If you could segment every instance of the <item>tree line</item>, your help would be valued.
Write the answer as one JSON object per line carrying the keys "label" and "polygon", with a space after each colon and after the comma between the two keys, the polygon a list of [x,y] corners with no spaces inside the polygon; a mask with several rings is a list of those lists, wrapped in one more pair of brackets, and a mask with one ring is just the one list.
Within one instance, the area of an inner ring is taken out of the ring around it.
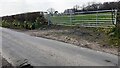
{"label": "tree line", "polygon": [[[120,9],[120,1],[116,2],[107,2],[101,3],[89,2],[85,8],[85,5],[82,6],[81,9],[82,7],[81,11],[91,11],[104,10],[109,10]],[[75,6],[74,7],[73,9],[77,11],[79,7],[77,5]]]}
{"label": "tree line", "polygon": [[94,2],[90,5],[89,5],[86,7],[81,10],[84,10],[94,11],[99,10],[107,10],[118,9],[119,8],[120,10],[120,6],[117,5],[120,5],[120,1],[118,2],[104,2],[103,4],[99,3],[94,3]]}

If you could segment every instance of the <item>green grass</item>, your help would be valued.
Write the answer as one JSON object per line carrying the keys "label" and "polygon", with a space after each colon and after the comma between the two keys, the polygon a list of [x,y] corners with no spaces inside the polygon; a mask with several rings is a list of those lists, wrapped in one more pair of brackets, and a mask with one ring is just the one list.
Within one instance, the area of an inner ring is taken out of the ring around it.
{"label": "green grass", "polygon": [[[72,15],[70,18],[70,15],[65,15],[57,16],[53,16],[52,15],[51,20],[53,24],[57,24],[70,25],[75,25],[82,24],[86,23],[84,24],[89,23],[94,23],[92,24],[96,23],[96,13],[94,14],[86,14]],[[107,23],[108,25],[112,25],[112,16],[110,12],[106,12],[108,13],[98,13],[98,21],[97,22],[101,24],[104,24],[105,22],[105,26]],[[71,17],[71,22],[70,20]]]}

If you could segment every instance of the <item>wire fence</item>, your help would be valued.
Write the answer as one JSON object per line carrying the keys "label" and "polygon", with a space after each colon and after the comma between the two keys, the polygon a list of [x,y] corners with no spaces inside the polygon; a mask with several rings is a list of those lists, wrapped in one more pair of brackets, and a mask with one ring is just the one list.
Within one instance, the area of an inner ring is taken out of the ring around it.
{"label": "wire fence", "polygon": [[103,10],[105,11],[94,11],[90,12],[92,11],[82,12],[70,13],[66,14],[62,13],[64,14],[55,14],[53,15],[47,14],[46,17],[49,23],[48,26],[50,23],[58,25],[62,25],[77,26],[75,25],[79,26],[90,27],[94,27],[109,26],[114,26],[116,24],[116,20],[117,10],[105,10],[107,11]]}

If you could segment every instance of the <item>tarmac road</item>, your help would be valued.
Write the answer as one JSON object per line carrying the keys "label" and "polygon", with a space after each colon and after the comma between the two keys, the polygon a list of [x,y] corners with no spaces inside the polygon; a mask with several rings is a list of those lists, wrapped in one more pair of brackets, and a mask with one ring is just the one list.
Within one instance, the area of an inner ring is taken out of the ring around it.
{"label": "tarmac road", "polygon": [[86,48],[78,47],[74,45],[61,42],[60,42],[53,40],[45,39],[43,38],[30,36],[26,34],[18,32],[8,29],[4,28],[0,28],[0,31],[2,31],[1,37],[0,38],[2,38],[2,45],[0,47],[1,50],[0,51],[2,51],[2,56],[9,62],[14,66],[23,66],[29,64],[31,64],[33,66],[114,66],[118,64],[118,56],[102,52],[91,50]]}

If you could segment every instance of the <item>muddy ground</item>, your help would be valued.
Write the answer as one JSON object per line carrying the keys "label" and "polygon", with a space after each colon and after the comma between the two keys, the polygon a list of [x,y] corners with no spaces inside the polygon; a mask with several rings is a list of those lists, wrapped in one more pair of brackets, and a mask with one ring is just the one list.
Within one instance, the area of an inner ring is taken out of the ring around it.
{"label": "muddy ground", "polygon": [[80,27],[71,27],[57,26],[53,26],[51,27],[43,27],[39,29],[33,30],[16,30],[27,34],[28,34],[32,36],[42,37],[44,38],[56,40],[61,41],[67,43],[73,44],[77,46],[83,47],[91,49],[98,51],[106,52],[109,53],[113,54],[118,55],[118,48],[114,47],[110,44],[108,42],[107,34],[106,36],[104,33],[98,32],[96,30],[88,28]]}
{"label": "muddy ground", "polygon": [[0,68],[13,68],[13,67],[6,59],[2,57],[1,52],[0,55]]}

